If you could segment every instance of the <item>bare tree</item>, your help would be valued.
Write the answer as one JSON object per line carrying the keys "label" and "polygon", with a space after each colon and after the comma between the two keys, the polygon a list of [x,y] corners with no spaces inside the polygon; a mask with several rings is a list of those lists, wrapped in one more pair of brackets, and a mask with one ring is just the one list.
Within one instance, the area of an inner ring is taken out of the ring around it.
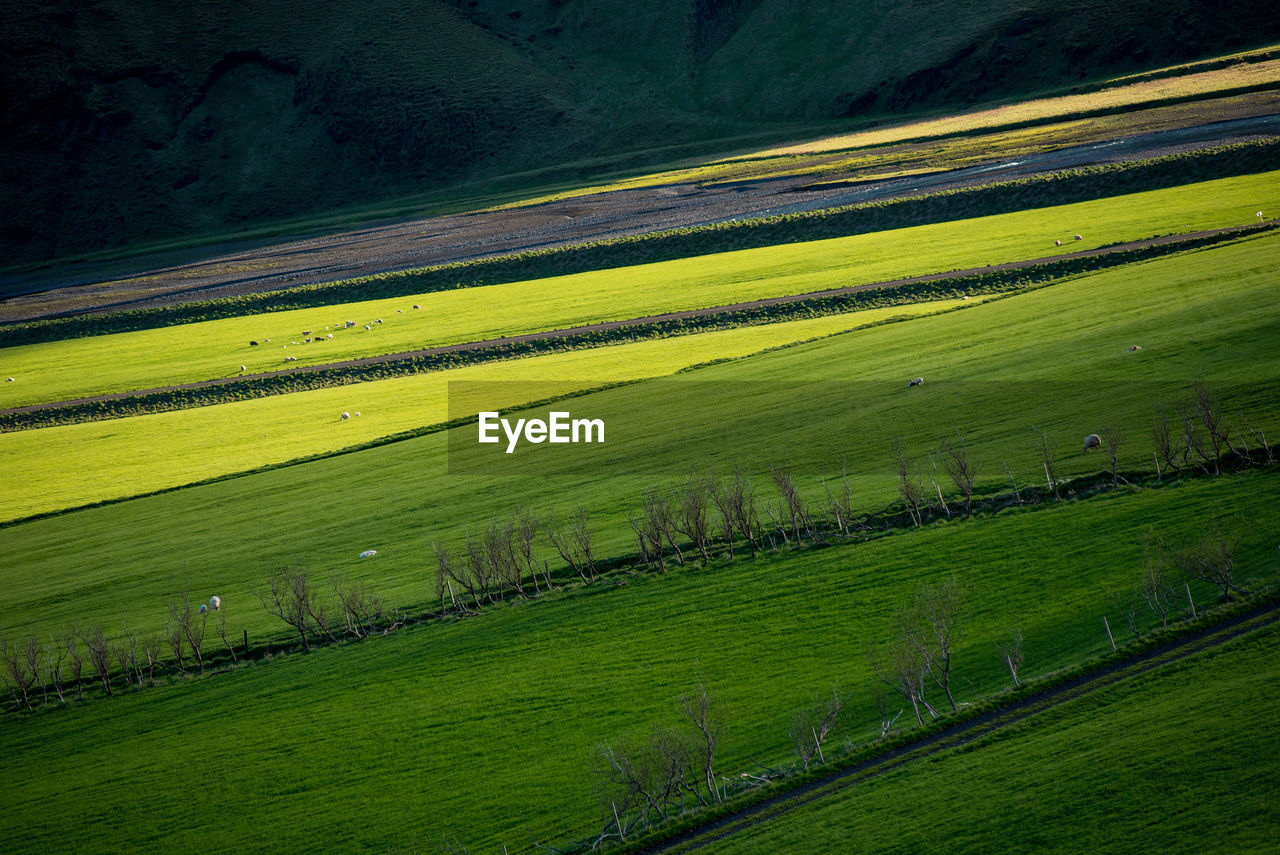
{"label": "bare tree", "polygon": [[1118,453],[1124,439],[1123,432],[1117,420],[1111,419],[1103,427],[1101,437],[1103,446],[1107,454],[1109,468],[1114,484],[1118,485],[1120,479],[1118,473]]}
{"label": "bare tree", "polygon": [[1038,438],[1038,442],[1041,453],[1042,464],[1046,480],[1047,488],[1055,500],[1060,500],[1058,492],[1058,484],[1054,454],[1046,433],[1037,426],[1033,426]]}
{"label": "bare tree", "polygon": [[189,592],[185,591],[168,602],[169,617],[175,627],[181,634],[183,640],[195,660],[200,674],[204,672],[203,646],[207,627],[207,612],[203,613],[193,610],[190,601]]}
{"label": "bare tree", "polygon": [[35,682],[35,677],[30,670],[25,653],[25,643],[12,643],[7,636],[0,636],[0,661],[3,665],[6,682],[11,683],[10,688],[19,709],[33,709],[30,694]]}
{"label": "bare tree", "polygon": [[140,687],[143,683],[143,669],[139,667],[139,643],[136,631],[130,628],[127,623],[122,621],[122,633],[120,637],[112,646],[112,652],[116,660],[126,684],[135,680]]}
{"label": "bare tree", "polygon": [[304,650],[309,652],[310,642],[308,631],[308,601],[315,597],[307,571],[300,567],[276,569],[268,578],[266,592],[259,592],[258,598],[268,613],[279,618],[299,633]]}
{"label": "bare tree", "polygon": [[698,742],[696,756],[700,763],[700,770],[702,781],[706,788],[712,803],[719,803],[722,799],[715,781],[714,765],[716,752],[724,730],[724,718],[718,703],[710,695],[704,683],[700,681],[695,691],[680,698],[681,711],[695,729]]}
{"label": "bare tree", "polygon": [[[538,583],[539,562],[535,553],[534,546],[538,534],[541,528],[541,520],[530,508],[522,507],[515,512],[514,527],[517,548],[519,557],[534,583],[536,593],[541,593]],[[555,590],[548,573],[546,563],[542,562],[543,577],[548,591]]]}
{"label": "bare tree", "polygon": [[1166,562],[1163,557],[1155,554],[1152,548],[1148,545],[1144,559],[1143,577],[1137,591],[1138,596],[1160,620],[1163,627],[1167,627],[1169,614],[1174,610],[1175,594],[1172,586],[1165,577]]}
{"label": "bare tree", "polygon": [[25,639],[22,645],[22,654],[34,684],[40,687],[43,705],[48,706],[48,692],[44,677],[42,677],[43,659],[43,652],[42,647],[37,636],[33,633]]}
{"label": "bare tree", "polygon": [[234,645],[229,641],[227,623],[227,606],[224,601],[218,610],[216,629],[217,634],[230,653],[233,663],[238,661],[238,657]]}
{"label": "bare tree", "polygon": [[917,591],[910,605],[900,615],[900,633],[916,649],[927,673],[944,693],[952,709],[957,709],[951,688],[951,673],[954,648],[962,621],[964,593],[955,576],[938,583],[924,586]]}
{"label": "bare tree", "polygon": [[62,645],[67,653],[72,679],[74,683],[78,700],[83,698],[82,674],[83,662],[79,645],[80,632],[77,626],[73,625],[72,627],[64,631],[60,639]]}
{"label": "bare tree", "polygon": [[585,509],[579,506],[576,511],[563,522],[554,517],[548,519],[544,529],[547,539],[562,559],[584,582],[589,584],[595,581],[597,575],[593,553],[593,536],[587,520]]}
{"label": "bare tree", "polygon": [[807,771],[814,756],[818,756],[819,762],[825,762],[821,746],[836,723],[843,708],[845,700],[834,686],[830,695],[819,694],[811,704],[794,712],[788,731],[788,737],[802,765],[803,770]]}
{"label": "bare tree", "polygon": [[941,439],[940,444],[945,470],[965,499],[965,511],[967,517],[971,514],[971,505],[978,469],[977,465],[968,457],[966,440],[963,434],[958,434],[954,442],[945,437]]}
{"label": "bare tree", "polygon": [[102,685],[106,695],[111,695],[110,676],[110,647],[105,635],[103,624],[98,624],[84,632],[80,637],[86,648],[91,666]]}
{"label": "bare tree", "polygon": [[463,613],[469,613],[470,609],[464,599],[460,603],[454,593],[452,585],[456,582],[471,595],[472,601],[478,604],[475,591],[468,576],[453,560],[449,545],[442,541],[434,541],[433,548],[436,564],[435,590],[441,601],[441,616],[446,612],[444,597],[446,591],[454,608]]}
{"label": "bare tree", "polygon": [[996,648],[1008,668],[1016,689],[1020,688],[1021,684],[1018,673],[1023,661],[1023,635],[1020,627],[1016,627],[1012,632],[1009,640],[996,643]]}
{"label": "bare tree", "polygon": [[704,566],[710,564],[711,530],[710,507],[714,483],[708,476],[695,474],[688,477],[678,497],[677,518],[675,528],[681,535],[690,540],[701,556]]}
{"label": "bare tree", "polygon": [[637,537],[639,556],[642,563],[651,566],[656,565],[660,571],[665,570],[666,560],[664,545],[665,536],[669,535],[674,524],[670,502],[655,489],[650,489],[643,498],[640,514],[632,514],[629,518],[629,523]]}
{"label": "bare tree", "polygon": [[873,699],[880,721],[880,738],[884,740],[895,728],[896,723],[904,711],[901,707],[896,713],[890,715],[891,710],[889,706],[887,697],[884,691],[885,684],[877,681],[872,690]]}
{"label": "bare tree", "polygon": [[867,655],[873,672],[880,683],[900,695],[910,703],[919,726],[924,724],[919,707],[924,706],[935,719],[938,714],[925,698],[926,668],[918,647],[898,634],[885,648],[872,648]]}
{"label": "bare tree", "polygon": [[147,678],[149,682],[154,683],[156,666],[161,662],[163,643],[161,637],[153,633],[142,639],[142,649],[147,665]]}
{"label": "bare tree", "polygon": [[781,466],[773,466],[770,470],[771,477],[784,503],[784,508],[797,544],[801,544],[806,536],[812,541],[817,540],[817,531],[807,507],[789,471]]}
{"label": "bare tree", "polygon": [[1232,591],[1243,594],[1249,593],[1234,582],[1234,557],[1239,545],[1239,535],[1225,533],[1216,522],[1199,540],[1170,552],[1169,557],[1173,566],[1185,574],[1188,578],[1208,582],[1218,587],[1223,601],[1230,601]]}
{"label": "bare tree", "polygon": [[1193,385],[1193,409],[1200,423],[1206,429],[1208,445],[1212,453],[1212,470],[1215,475],[1219,474],[1223,447],[1230,448],[1228,428],[1216,398],[1206,383],[1202,379]]}
{"label": "bare tree", "polygon": [[762,549],[759,517],[755,489],[740,467],[735,467],[732,477],[723,482],[717,481],[713,493],[713,499],[722,520],[731,557],[734,536],[741,536],[752,552],[758,552]]}
{"label": "bare tree", "polygon": [[1169,416],[1166,406],[1162,402],[1152,425],[1152,432],[1154,451],[1158,478],[1162,477],[1161,466],[1162,460],[1164,469],[1172,469],[1180,473],[1181,470],[1177,462],[1180,451]]}
{"label": "bare tree", "polygon": [[330,580],[342,612],[345,631],[357,639],[366,637],[373,629],[383,610],[382,599],[370,593],[363,582],[348,583],[340,574],[334,574]]}
{"label": "bare tree", "polygon": [[832,526],[843,536],[849,535],[853,527],[854,514],[851,491],[846,475],[842,472],[839,491],[833,494],[829,485],[823,479],[823,484],[826,495],[826,501],[825,512]]}
{"label": "bare tree", "polygon": [[48,674],[60,702],[65,702],[63,690],[63,664],[67,656],[67,650],[60,640],[51,635],[49,643],[45,649],[46,657],[46,673]]}
{"label": "bare tree", "polygon": [[922,517],[921,508],[924,502],[924,490],[917,477],[912,472],[900,438],[895,440],[897,460],[897,472],[898,492],[904,503],[914,524],[918,529],[922,524]]}

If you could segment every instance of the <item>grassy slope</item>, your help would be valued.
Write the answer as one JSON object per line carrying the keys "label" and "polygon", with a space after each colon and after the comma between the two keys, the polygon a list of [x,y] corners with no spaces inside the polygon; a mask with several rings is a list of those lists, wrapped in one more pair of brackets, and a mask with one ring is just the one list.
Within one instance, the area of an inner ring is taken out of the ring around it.
{"label": "grassy slope", "polygon": [[[283,369],[286,355],[305,365],[636,317],[1047,256],[1153,236],[1255,222],[1254,212],[1280,209],[1280,171],[1088,202],[829,240],[807,242],[523,282],[330,307],[276,313],[105,336],[0,349],[0,373],[19,380],[0,384],[0,408],[236,375],[242,363],[250,373]],[[303,329],[323,334],[332,326],[335,340],[301,345]],[[378,317],[385,321],[366,332],[364,325]],[[350,329],[337,329],[349,318],[359,325]],[[250,347],[249,340],[272,342]],[[1070,239],[1079,231],[1084,241]]]}
{"label": "grassy slope", "polygon": [[[517,466],[489,476],[448,471],[443,433],[263,474],[10,527],[4,532],[12,563],[3,574],[8,597],[0,604],[0,625],[49,630],[79,617],[114,624],[122,616],[156,628],[167,596],[189,583],[196,592],[217,590],[230,603],[253,603],[251,592],[272,566],[299,561],[325,574],[333,568],[368,580],[394,604],[429,600],[430,538],[453,538],[522,502],[543,512],[580,501],[590,508],[604,554],[634,548],[624,521],[646,487],[677,480],[693,466],[727,472],[737,460],[759,474],[782,459],[802,473],[837,473],[846,460],[858,506],[874,510],[893,500],[891,436],[901,434],[911,454],[922,455],[942,434],[965,430],[985,488],[1003,487],[1005,460],[1023,483],[1041,478],[1031,424],[1047,429],[1064,473],[1096,472],[1105,463],[1080,451],[1080,437],[1112,415],[1120,418],[1129,438],[1121,450],[1121,466],[1149,466],[1148,424],[1158,399],[1202,376],[1274,436],[1276,378],[1280,376],[1280,309],[1271,298],[1280,237],[1268,236],[1230,246],[1111,271],[936,317],[863,331],[685,375],[709,381],[690,397],[670,383],[641,384],[570,402],[571,410],[605,417],[621,441],[600,447],[609,459],[587,458],[586,446],[574,446],[573,471],[553,477]],[[130,472],[128,456],[164,450],[164,433],[130,435],[128,425],[168,424],[174,414],[87,426],[121,431],[122,445],[65,445],[52,486],[88,477],[93,470]],[[221,422],[201,454],[216,454],[260,435],[256,424]],[[255,604],[235,613],[236,629],[279,632]],[[356,553],[373,546],[382,552],[374,562],[359,562]],[[195,447],[172,448],[175,471]],[[926,376],[922,389],[906,391],[905,377]],[[324,430],[337,429],[333,408],[324,408]],[[16,468],[6,479],[19,481],[26,470]]]}
{"label": "grassy slope", "polygon": [[[895,318],[907,318],[978,302],[939,301],[595,348],[445,370],[398,378],[138,417],[0,435],[0,447],[5,451],[0,470],[14,476],[37,465],[45,475],[37,488],[0,496],[0,520],[152,491],[317,454],[331,453],[409,430],[442,423],[464,414],[450,411],[448,393],[450,383],[520,382],[485,402],[485,407],[508,407],[617,382],[668,375],[700,363],[738,357]],[[339,423],[340,412],[361,413],[361,418]]]}
{"label": "grassy slope", "polygon": [[1280,652],[1280,631],[1273,627],[1189,660],[1060,707],[1013,732],[857,786],[709,847],[708,852],[758,853],[822,851],[934,852],[942,840],[950,852],[1030,851],[1070,853],[1084,851],[1153,851],[1179,853],[1264,851],[1273,847],[1280,830],[1270,802],[1280,782],[1272,752],[1280,734],[1280,696],[1273,667]]}
{"label": "grassy slope", "polygon": [[968,588],[972,609],[955,663],[962,701],[1006,685],[991,642],[1019,622],[1027,640],[1026,673],[1041,673],[1100,651],[1106,643],[1099,624],[1115,589],[1127,592],[1138,575],[1142,536],[1155,519],[1174,532],[1192,532],[1214,514],[1238,514],[1249,520],[1239,561],[1244,576],[1274,576],[1273,542],[1264,534],[1280,522],[1280,481],[1274,473],[1253,473],[900,534],[877,542],[633,579],[621,590],[607,584],[466,621],[408,629],[386,638],[253,665],[236,672],[6,721],[0,732],[0,794],[6,805],[0,831],[9,848],[130,851],[202,847],[208,851],[381,850],[391,844],[433,849],[447,834],[475,851],[525,850],[533,837],[548,843],[588,832],[597,815],[590,774],[592,745],[674,718],[676,698],[700,677],[725,705],[728,724],[719,766],[726,775],[785,758],[789,712],[835,681],[853,693],[846,725],[834,738],[868,739],[874,716],[863,649],[885,633],[891,611],[914,583],[954,572]]}

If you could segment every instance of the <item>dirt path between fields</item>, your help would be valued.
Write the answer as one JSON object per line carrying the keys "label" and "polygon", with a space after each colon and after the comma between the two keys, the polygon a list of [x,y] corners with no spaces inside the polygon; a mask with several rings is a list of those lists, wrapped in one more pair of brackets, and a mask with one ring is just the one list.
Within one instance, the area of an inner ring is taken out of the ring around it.
{"label": "dirt path between fields", "polygon": [[961,722],[912,743],[835,772],[764,801],[640,850],[644,855],[687,852],[717,843],[798,808],[837,794],[857,784],[968,743],[1021,722],[1060,705],[1223,644],[1235,638],[1280,622],[1280,602],[1268,602],[1244,613],[1130,657],[965,722]]}
{"label": "dirt path between fields", "polygon": [[345,368],[389,363],[444,354],[487,349],[541,340],[566,339],[628,327],[714,316],[746,310],[941,280],[961,278],[995,272],[1014,270],[1073,259],[1088,258],[1216,236],[1251,233],[1273,227],[1276,221],[1268,220],[1257,225],[1223,228],[1170,235],[1023,261],[918,276],[710,307],[524,334],[500,338],[451,344],[415,350],[254,374],[246,374],[141,390],[136,390],[4,409],[0,409],[0,415],[26,413],[170,392],[234,384],[241,381],[274,376],[297,376]]}
{"label": "dirt path between fields", "polygon": [[1269,104],[1238,107],[1243,114],[1231,119],[1095,141],[1040,154],[923,175],[858,182],[856,187],[840,184],[841,174],[783,176],[714,183],[689,182],[604,192],[523,207],[376,223],[338,233],[207,247],[93,265],[71,265],[0,278],[0,322],[161,305],[265,291],[435,265],[769,215],[810,210],[1006,180],[1050,171],[1130,160],[1275,134],[1280,130],[1280,117]]}

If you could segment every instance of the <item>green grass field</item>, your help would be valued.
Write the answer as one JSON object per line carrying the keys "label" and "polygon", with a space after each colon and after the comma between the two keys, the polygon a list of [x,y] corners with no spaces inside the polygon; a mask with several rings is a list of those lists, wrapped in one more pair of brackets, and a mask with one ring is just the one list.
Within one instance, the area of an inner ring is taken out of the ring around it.
{"label": "green grass field", "polygon": [[[835,477],[847,467],[858,508],[876,510],[894,500],[892,437],[898,433],[921,466],[939,437],[963,430],[980,469],[980,489],[1006,489],[1005,461],[1023,484],[1042,481],[1032,424],[1047,430],[1065,476],[1099,471],[1104,460],[1081,452],[1081,438],[1113,414],[1124,421],[1121,467],[1152,469],[1149,422],[1161,397],[1173,404],[1195,378],[1208,379],[1235,412],[1275,434],[1275,389],[1280,370],[1280,316],[1270,296],[1280,237],[1264,236],[1226,246],[1105,272],[951,313],[865,330],[681,375],[707,384],[688,388],[673,380],[627,386],[571,401],[568,409],[602,416],[621,433],[619,446],[599,446],[609,458],[575,457],[568,473],[530,469],[449,471],[445,432],[183,491],[12,526],[5,531],[9,550],[22,558],[4,573],[9,596],[0,606],[0,626],[52,628],[84,614],[83,597],[94,596],[91,619],[150,621],[167,596],[187,585],[245,603],[271,567],[297,562],[366,579],[394,603],[424,603],[430,599],[426,572],[431,538],[454,539],[525,502],[541,512],[583,503],[590,511],[603,555],[634,550],[626,520],[648,486],[679,481],[692,466],[725,474],[738,462],[760,477],[773,462],[793,466],[814,499],[818,474]],[[198,460],[205,475],[245,463],[219,456],[229,444],[246,446],[263,432],[251,420],[208,422],[215,410],[282,403],[283,398],[47,431],[88,437],[82,446],[62,440],[47,486],[63,504],[100,498],[114,476],[138,489],[191,480]],[[41,436],[36,431],[5,435],[7,480],[22,478],[20,440]],[[172,448],[166,457],[161,444],[185,419],[204,445]],[[335,400],[312,416],[327,433],[342,429]],[[242,619],[256,635],[275,629],[255,605]],[[714,390],[705,405],[680,409],[690,390]],[[34,466],[47,443],[33,442],[25,453]],[[906,390],[905,379],[920,374],[929,379],[919,390]],[[382,551],[374,563],[355,558],[366,547]],[[162,450],[153,458],[132,462],[153,447]],[[135,425],[170,425],[149,433]],[[560,377],[581,379],[578,367]],[[296,457],[306,444],[280,454]],[[104,431],[120,434],[109,446]]]}
{"label": "green grass field", "polygon": [[[1256,222],[1255,212],[1280,210],[1280,171],[1089,202],[828,240],[807,242],[537,280],[346,305],[240,317],[158,329],[0,349],[0,372],[16,381],[0,385],[0,408],[238,375],[242,363],[252,373],[491,338],[617,320],[1044,257],[1148,237]],[[303,344],[303,331],[335,336],[334,340]],[[379,317],[385,322],[366,331],[363,326]],[[348,319],[358,326],[339,330]]]}
{"label": "green grass field", "polygon": [[[594,744],[641,732],[652,721],[674,719],[676,698],[700,677],[724,704],[728,724],[719,766],[727,776],[786,759],[785,727],[791,711],[834,682],[853,692],[845,725],[834,739],[867,740],[875,717],[864,650],[887,632],[890,612],[921,581],[954,574],[967,586],[970,609],[955,666],[961,701],[998,690],[1007,684],[991,643],[1017,622],[1026,635],[1027,676],[1062,667],[1106,648],[1100,622],[1117,590],[1127,597],[1139,574],[1143,537],[1153,522],[1188,532],[1215,516],[1246,520],[1239,560],[1241,579],[1275,579],[1274,545],[1267,533],[1280,523],[1280,479],[1261,472],[1159,489],[1110,494],[1097,499],[900,534],[876,542],[632,578],[489,612],[480,618],[413,628],[371,641],[281,657],[234,671],[9,720],[0,731],[0,795],[6,804],[0,835],[12,848],[132,851],[203,845],[216,850],[435,848],[447,836],[474,851],[529,850],[531,838],[550,843],[590,833],[598,815],[590,771]],[[228,598],[235,627],[256,605]],[[212,829],[191,820],[202,815],[223,818]],[[299,803],[308,805],[306,821],[297,821]]]}
{"label": "green grass field", "polygon": [[1083,851],[1258,852],[1271,850],[1280,831],[1270,800],[1280,782],[1272,752],[1280,736],[1280,696],[1273,665],[1280,654],[1280,633],[1275,626],[1050,711],[1011,732],[880,777],[711,845],[708,852],[757,853],[816,851],[933,852],[943,839],[949,852],[1026,851],[1071,853]]}

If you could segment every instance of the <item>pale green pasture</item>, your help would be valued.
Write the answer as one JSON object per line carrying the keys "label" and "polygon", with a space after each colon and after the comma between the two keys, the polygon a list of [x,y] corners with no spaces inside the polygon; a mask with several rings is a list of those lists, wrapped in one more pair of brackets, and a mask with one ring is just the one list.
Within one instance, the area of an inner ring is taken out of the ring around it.
{"label": "pale green pasture", "polygon": [[[666,375],[705,361],[737,357],[894,318],[934,313],[962,305],[961,300],[937,301],[544,355],[383,380],[155,414],[0,434],[0,482],[26,486],[0,492],[0,521],[158,490],[312,455],[332,452],[469,413],[447,413],[447,385],[454,381],[531,381],[535,399],[618,382]],[[506,408],[532,400],[524,389],[502,387],[513,397],[492,400],[491,406]],[[41,473],[35,480],[24,473]]]}
{"label": "pale green pasture", "polygon": [[[752,249],[646,265],[408,297],[228,319],[160,329],[0,349],[0,373],[16,382],[0,384],[0,408],[236,375],[243,364],[249,374],[428,347],[739,302],[1037,258],[1153,236],[1256,222],[1255,211],[1280,211],[1280,171],[1075,204],[842,238]],[[299,345],[304,330],[336,337],[331,341]],[[348,320],[358,322],[352,329],[334,329]],[[271,341],[253,348],[248,341]]]}

